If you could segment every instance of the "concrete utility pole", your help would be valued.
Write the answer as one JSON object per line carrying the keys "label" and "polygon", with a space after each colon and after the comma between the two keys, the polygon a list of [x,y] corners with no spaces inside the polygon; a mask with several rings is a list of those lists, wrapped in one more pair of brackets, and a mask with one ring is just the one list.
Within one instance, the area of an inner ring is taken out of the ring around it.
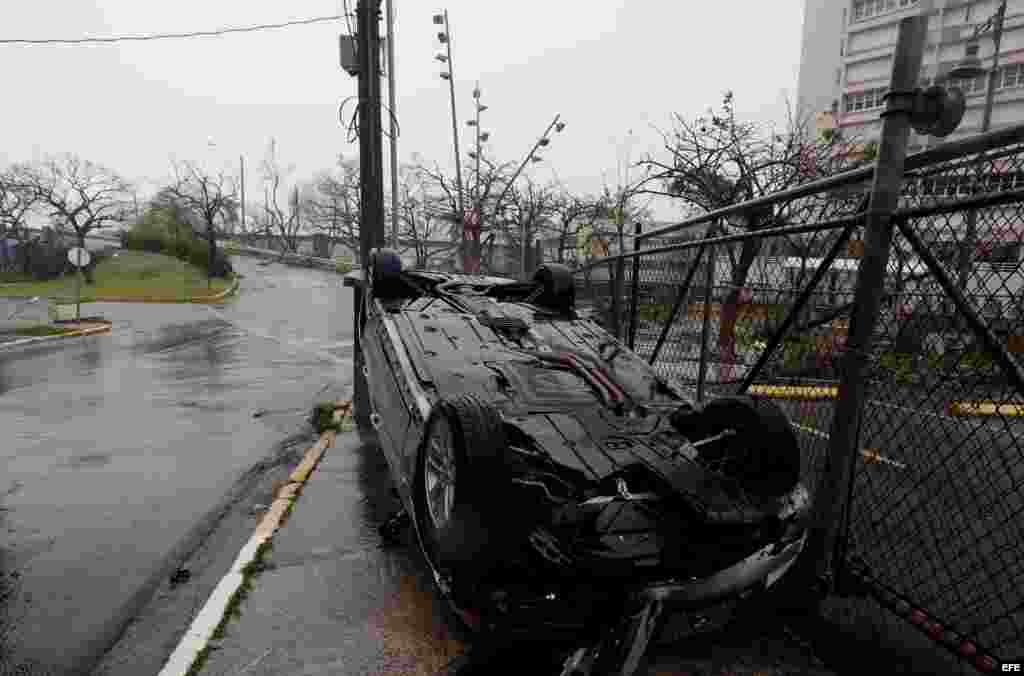
{"label": "concrete utility pole", "polygon": [[[381,122],[380,21],[380,0],[359,0],[357,7],[357,39],[360,160],[360,264],[362,272],[363,287],[355,293],[356,308],[355,331],[360,334],[365,317],[361,307],[361,300],[369,279],[369,255],[371,250],[381,246],[384,241],[382,126]],[[354,352],[355,375],[353,396],[357,420],[361,426],[369,420],[369,386],[363,374],[364,358],[360,343],[357,339]]]}
{"label": "concrete utility pole", "polygon": [[395,81],[394,36],[394,23],[393,0],[386,0],[386,9],[387,31],[386,37],[387,47],[387,63],[390,128],[391,199],[391,229],[392,247],[397,250],[399,243],[398,206],[398,162],[397,139],[398,135]]}
{"label": "concrete utility pole", "polygon": [[381,115],[380,40],[380,0],[360,0],[357,9],[357,27],[359,70],[359,121],[361,214],[360,227],[360,261],[365,271],[371,249],[382,246],[384,239],[383,188],[383,160]]}

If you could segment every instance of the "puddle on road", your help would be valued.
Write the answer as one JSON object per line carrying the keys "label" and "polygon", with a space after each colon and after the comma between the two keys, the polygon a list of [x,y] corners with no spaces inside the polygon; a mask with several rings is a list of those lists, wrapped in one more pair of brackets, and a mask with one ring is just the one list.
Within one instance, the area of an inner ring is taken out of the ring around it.
{"label": "puddle on road", "polygon": [[93,454],[87,454],[74,456],[60,464],[71,469],[94,468],[101,467],[110,463],[112,458],[111,454],[105,453],[97,453]]}

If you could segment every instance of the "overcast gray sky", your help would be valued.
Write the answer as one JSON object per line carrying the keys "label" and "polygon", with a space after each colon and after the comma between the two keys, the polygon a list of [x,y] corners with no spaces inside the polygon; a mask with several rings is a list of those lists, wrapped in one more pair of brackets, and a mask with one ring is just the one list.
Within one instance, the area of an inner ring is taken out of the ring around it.
{"label": "overcast gray sky", "polygon": [[[673,110],[689,118],[718,103],[723,89],[733,89],[740,114],[769,123],[785,119],[785,99],[795,100],[803,3],[798,0],[685,2],[662,0],[520,0],[514,2],[448,0],[458,107],[463,121],[472,115],[472,85],[479,79],[487,106],[482,127],[492,132],[491,153],[502,160],[519,160],[556,112],[568,123],[533,171],[538,180],[560,177],[573,191],[599,191],[604,170],[613,182],[616,164],[631,153],[634,160],[658,141],[649,125],[666,125]],[[339,69],[337,35],[347,30],[342,22],[231,36],[94,46],[0,46],[5,88],[0,162],[31,160],[43,154],[68,151],[112,167],[132,179],[154,182],[167,175],[171,157],[201,160],[210,166],[235,167],[240,153],[246,156],[250,196],[261,190],[257,167],[271,136],[277,139],[281,159],[296,166],[293,178],[302,179],[331,166],[339,153],[357,157],[358,145],[349,143],[337,117],[340,102],[357,92],[356,81]],[[170,3],[133,0],[35,0],[4,9],[1,38],[41,38],[201,30],[342,13],[342,0],[176,0]],[[430,16],[444,5],[422,0],[395,0],[400,158],[405,162],[414,153],[453,167],[448,89],[438,75],[436,29]],[[464,144],[469,143],[471,129],[460,123]]]}

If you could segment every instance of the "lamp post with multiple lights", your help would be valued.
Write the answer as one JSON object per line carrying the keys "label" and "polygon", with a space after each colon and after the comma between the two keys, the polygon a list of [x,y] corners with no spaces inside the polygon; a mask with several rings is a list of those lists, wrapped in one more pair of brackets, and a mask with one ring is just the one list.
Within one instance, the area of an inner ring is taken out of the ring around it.
{"label": "lamp post with multiple lights", "polygon": [[467,121],[467,125],[474,128],[476,136],[475,150],[469,153],[469,157],[475,161],[475,174],[473,194],[473,208],[471,213],[465,216],[465,221],[463,231],[463,271],[471,274],[478,272],[480,261],[479,240],[481,229],[482,198],[480,190],[480,167],[482,152],[482,144],[489,139],[490,133],[482,130],[480,123],[480,114],[489,108],[480,102],[481,90],[478,81],[473,91],[475,118]]}
{"label": "lamp post with multiple lights", "polygon": [[454,151],[456,171],[456,198],[457,212],[453,221],[457,224],[463,224],[465,219],[463,199],[463,186],[461,170],[461,160],[459,147],[457,115],[454,84],[450,26],[447,10],[433,16],[433,24],[444,27],[437,35],[438,41],[446,47],[446,54],[436,54],[435,59],[448,67],[439,74],[441,78],[448,81],[450,96]]}

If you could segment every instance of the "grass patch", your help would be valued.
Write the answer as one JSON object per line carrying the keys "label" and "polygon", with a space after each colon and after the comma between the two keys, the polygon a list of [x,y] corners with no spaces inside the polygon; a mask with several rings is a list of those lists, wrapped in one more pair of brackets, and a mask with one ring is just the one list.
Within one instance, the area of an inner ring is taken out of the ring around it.
{"label": "grass patch", "polygon": [[326,431],[331,430],[341,433],[341,425],[334,422],[333,416],[338,406],[333,402],[324,402],[317,405],[314,409],[310,421],[317,433],[321,434]]}
{"label": "grass patch", "polygon": [[14,335],[28,337],[37,337],[59,335],[68,332],[68,328],[49,325],[45,324],[29,326],[19,327],[12,330],[1,332],[5,335]]}
{"label": "grass patch", "polygon": [[[82,301],[88,302],[105,297],[156,299],[171,301],[183,301],[195,297],[205,297],[224,291],[231,283],[230,279],[215,278],[212,282],[212,287],[208,288],[205,271],[193,265],[163,254],[138,251],[120,251],[117,255],[103,261],[95,268],[95,284],[82,284]],[[38,282],[24,282],[0,287],[0,296],[20,297],[39,296],[72,301],[76,298],[76,275],[68,275],[62,278]]]}
{"label": "grass patch", "polygon": [[33,278],[29,275],[18,272],[0,272],[0,283],[21,283],[32,282]]}

